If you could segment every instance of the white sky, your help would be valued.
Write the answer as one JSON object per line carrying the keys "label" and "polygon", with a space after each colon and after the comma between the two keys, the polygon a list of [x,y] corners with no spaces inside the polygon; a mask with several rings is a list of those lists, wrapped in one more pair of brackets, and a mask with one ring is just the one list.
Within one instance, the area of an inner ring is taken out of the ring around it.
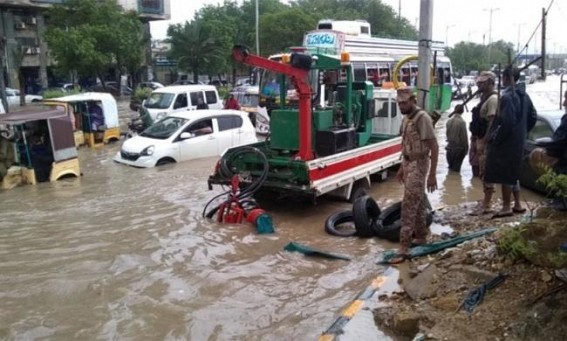
{"label": "white sky", "polygon": [[[524,46],[541,19],[542,8],[547,8],[551,0],[433,0],[433,39],[439,41],[447,41],[450,46],[462,40],[483,43],[483,34],[485,44],[489,41],[490,8],[493,8],[492,15],[492,41],[503,40]],[[171,21],[157,21],[151,23],[152,38],[159,39],[165,38],[168,25],[172,23],[181,23],[192,19],[195,12],[202,7],[209,4],[215,5],[222,4],[224,0],[170,0],[171,6]],[[547,18],[547,47],[548,53],[567,53],[567,36],[561,34],[567,24],[567,0],[555,0]],[[401,2],[401,15],[414,24],[419,22],[420,0],[382,0],[382,2],[393,7],[396,13]],[[529,53],[539,52],[541,44],[541,30],[539,29],[529,45]]]}

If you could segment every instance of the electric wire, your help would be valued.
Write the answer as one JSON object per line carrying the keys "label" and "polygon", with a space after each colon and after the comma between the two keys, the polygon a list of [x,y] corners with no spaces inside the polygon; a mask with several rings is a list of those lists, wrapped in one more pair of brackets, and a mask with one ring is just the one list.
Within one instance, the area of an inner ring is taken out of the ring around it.
{"label": "electric wire", "polygon": [[[538,24],[534,30],[530,37],[522,49],[522,50],[517,53],[513,61],[512,60],[512,64],[516,61],[517,61],[525,49],[527,49],[529,44],[542,24],[543,19],[541,20],[540,20]],[[551,0],[551,1],[547,8],[545,12],[545,16],[547,16],[548,13],[555,0]]]}

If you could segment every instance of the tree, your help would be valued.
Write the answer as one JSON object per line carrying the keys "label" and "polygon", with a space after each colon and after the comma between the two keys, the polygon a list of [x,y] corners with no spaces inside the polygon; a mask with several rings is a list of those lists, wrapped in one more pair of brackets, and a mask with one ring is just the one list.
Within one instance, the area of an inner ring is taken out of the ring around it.
{"label": "tree", "polygon": [[141,47],[144,43],[142,23],[139,21],[135,12],[125,13],[115,0],[69,0],[60,5],[56,5],[47,11],[51,22],[45,35],[47,41],[50,47],[51,54],[55,59],[59,68],[66,73],[75,72],[82,77],[97,76],[101,79],[104,88],[104,74],[113,66],[120,70],[124,70],[129,73],[135,72],[140,66],[143,56]]}
{"label": "tree", "polygon": [[215,26],[221,24],[214,21],[206,21],[197,19],[186,23],[169,26],[167,34],[168,40],[172,47],[169,53],[169,57],[178,61],[178,68],[182,70],[190,70],[193,74],[194,82],[198,82],[198,77],[200,73],[210,71],[213,66],[219,63],[218,59],[226,58],[226,46],[220,43],[224,39],[215,36]]}
{"label": "tree", "polygon": [[316,20],[299,8],[290,8],[280,12],[264,15],[261,19],[260,26],[262,34],[260,40],[263,54],[268,55],[281,52],[292,46],[301,46],[304,33],[312,29],[316,26]]}
{"label": "tree", "polygon": [[[475,71],[490,70],[494,64],[501,64],[504,68],[508,62],[508,51],[513,49],[513,44],[500,40],[487,46],[470,42],[459,42],[452,48],[447,48],[447,54],[452,62],[453,69],[461,73],[468,74],[470,71],[477,70]],[[491,48],[490,59],[488,61],[488,49]]]}
{"label": "tree", "polygon": [[371,25],[372,35],[378,37],[404,39],[416,40],[418,36],[416,28],[412,25],[404,18],[399,22],[398,16],[394,9],[378,0],[297,0],[292,5],[298,6],[303,9],[306,13],[312,13],[317,19],[354,20],[358,19],[367,20]]}

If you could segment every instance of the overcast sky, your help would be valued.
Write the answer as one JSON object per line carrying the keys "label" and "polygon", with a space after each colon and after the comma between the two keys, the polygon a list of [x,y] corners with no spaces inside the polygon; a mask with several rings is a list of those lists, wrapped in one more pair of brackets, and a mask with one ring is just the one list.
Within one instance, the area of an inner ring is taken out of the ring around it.
{"label": "overcast sky", "polygon": [[[502,39],[523,47],[536,28],[541,18],[542,8],[547,8],[552,0],[433,0],[434,7],[433,20],[433,40],[446,42],[451,46],[462,40],[480,43],[488,43],[490,34],[490,10],[492,7],[492,42]],[[563,34],[567,24],[567,0],[554,0],[547,19],[547,47],[548,53],[560,52],[567,53],[567,37]],[[180,23],[192,19],[195,11],[208,4],[222,4],[223,0],[171,0],[171,21],[151,22],[152,38],[161,39],[165,38],[168,25],[172,23]],[[382,2],[392,6],[397,13],[401,2],[401,15],[407,19],[413,24],[419,24],[420,0],[382,0]],[[541,28],[529,44],[529,52],[540,51],[541,41]]]}

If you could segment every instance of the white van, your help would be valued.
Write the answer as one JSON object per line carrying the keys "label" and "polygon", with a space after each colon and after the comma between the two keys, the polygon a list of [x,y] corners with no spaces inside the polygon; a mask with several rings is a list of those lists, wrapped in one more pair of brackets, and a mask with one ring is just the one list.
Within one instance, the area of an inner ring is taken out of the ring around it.
{"label": "white van", "polygon": [[153,120],[160,119],[172,113],[192,110],[196,110],[199,102],[206,103],[209,109],[223,109],[223,104],[219,97],[218,92],[215,86],[195,84],[196,85],[184,85],[168,86],[161,88],[155,89],[148,98],[143,103],[143,107],[147,109]]}

